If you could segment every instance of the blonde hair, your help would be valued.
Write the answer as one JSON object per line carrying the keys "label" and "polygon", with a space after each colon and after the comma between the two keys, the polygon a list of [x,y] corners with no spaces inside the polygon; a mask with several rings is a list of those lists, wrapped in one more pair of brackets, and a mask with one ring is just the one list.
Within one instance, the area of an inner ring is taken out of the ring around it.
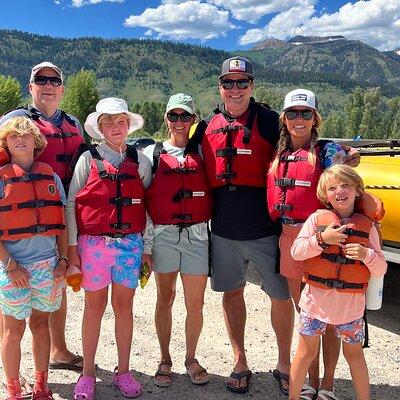
{"label": "blonde hair", "polygon": [[[280,137],[278,142],[278,146],[276,154],[270,168],[270,172],[276,173],[281,157],[283,153],[291,148],[290,134],[285,123],[285,112],[289,110],[286,110],[281,113],[279,117],[280,129]],[[322,124],[322,120],[321,116],[317,110],[313,109],[314,119],[314,123],[311,129],[310,149],[308,153],[308,162],[313,166],[315,166],[317,157],[315,147],[318,141],[318,133],[320,129]]]}
{"label": "blonde hair", "polygon": [[131,120],[130,119],[128,115],[124,113],[119,113],[117,114],[101,114],[98,119],[97,125],[99,130],[102,131],[102,124],[105,122],[111,122],[122,116],[125,117],[126,120],[128,124],[128,131],[129,129]]}
{"label": "blonde hair", "polygon": [[317,196],[320,202],[329,208],[332,208],[328,200],[327,195],[328,188],[331,183],[335,180],[341,182],[346,183],[354,187],[358,195],[362,195],[364,192],[364,184],[361,176],[357,173],[355,169],[350,166],[346,165],[336,165],[324,170],[320,177],[317,187]]}
{"label": "blonde hair", "polygon": [[0,146],[8,151],[6,139],[10,134],[17,134],[18,136],[23,135],[28,133],[32,135],[34,139],[34,156],[36,157],[40,155],[43,151],[47,143],[46,139],[42,134],[39,129],[33,121],[26,117],[21,116],[12,118],[3,123],[0,127]]}

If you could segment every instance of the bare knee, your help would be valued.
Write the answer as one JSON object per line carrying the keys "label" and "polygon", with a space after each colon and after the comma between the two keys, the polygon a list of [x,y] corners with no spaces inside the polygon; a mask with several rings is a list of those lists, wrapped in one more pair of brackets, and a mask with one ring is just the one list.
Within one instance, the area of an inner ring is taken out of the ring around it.
{"label": "bare knee", "polygon": [[187,314],[193,316],[201,316],[202,314],[204,302],[204,298],[202,297],[198,299],[191,299],[188,303],[187,301],[186,306]]}
{"label": "bare knee", "polygon": [[157,294],[157,307],[166,308],[168,309],[172,308],[176,295],[176,291],[174,287],[169,287],[165,288],[159,288]]}
{"label": "bare knee", "polygon": [[344,344],[343,347],[343,354],[347,362],[352,365],[361,365],[365,363],[364,353],[363,352],[361,344]]}
{"label": "bare knee", "polygon": [[86,319],[87,317],[92,318],[97,318],[102,316],[103,315],[107,305],[107,297],[103,298],[100,298],[102,299],[97,298],[97,301],[88,301],[86,298],[84,312]]}
{"label": "bare knee", "polygon": [[48,334],[49,330],[49,323],[50,313],[38,312],[33,312],[29,320],[29,327],[33,335],[44,334]]}
{"label": "bare knee", "polygon": [[224,292],[223,297],[223,302],[226,303],[230,303],[238,301],[244,301],[244,287],[241,287],[241,288],[230,291],[228,291]]}
{"label": "bare knee", "polygon": [[5,340],[8,342],[20,342],[22,339],[25,330],[25,326],[26,326],[25,320],[22,320],[21,323],[14,324],[11,326],[4,326],[3,336],[3,340]]}

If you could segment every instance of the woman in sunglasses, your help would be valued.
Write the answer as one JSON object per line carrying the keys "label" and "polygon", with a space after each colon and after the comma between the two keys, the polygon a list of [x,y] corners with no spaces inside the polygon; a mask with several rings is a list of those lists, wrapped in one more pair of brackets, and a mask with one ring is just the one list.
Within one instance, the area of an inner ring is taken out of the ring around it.
{"label": "woman in sunglasses", "polygon": [[[290,253],[290,249],[305,220],[319,208],[324,208],[317,198],[316,191],[318,180],[324,169],[332,165],[345,163],[355,166],[359,164],[359,154],[350,148],[345,148],[331,141],[317,139],[322,120],[317,108],[317,100],[314,93],[305,89],[297,89],[288,93],[285,98],[283,111],[280,116],[281,129],[277,152],[268,174],[267,195],[269,212],[273,219],[282,223],[282,232],[279,243],[281,253],[280,266],[280,274],[287,278],[295,308],[299,311],[298,305],[302,288],[303,262],[293,260]],[[319,354],[309,369],[309,385],[304,385],[300,399],[307,400],[336,399],[333,392],[333,380],[340,349],[340,343],[329,328],[323,338],[324,358],[325,373],[320,386],[319,377]],[[275,370],[274,375],[279,382],[281,390],[286,394],[288,393],[288,376]],[[317,391],[321,396],[317,398]]]}
{"label": "woman in sunglasses", "polygon": [[179,93],[170,97],[166,109],[165,120],[170,138],[164,142],[149,146],[143,151],[153,164],[153,179],[146,191],[146,205],[148,213],[154,225],[153,266],[157,287],[157,301],[155,313],[155,324],[161,352],[161,359],[154,377],[154,384],[161,387],[169,387],[172,383],[172,362],[169,350],[172,325],[172,307],[175,297],[177,276],[180,271],[183,287],[187,314],[185,323],[186,349],[185,366],[192,383],[198,385],[207,383],[209,379],[208,373],[199,363],[195,357],[196,349],[203,323],[202,311],[208,272],[208,245],[207,222],[211,216],[211,199],[201,158],[198,154],[185,154],[185,147],[188,142],[190,129],[196,120],[194,99],[185,94]]}

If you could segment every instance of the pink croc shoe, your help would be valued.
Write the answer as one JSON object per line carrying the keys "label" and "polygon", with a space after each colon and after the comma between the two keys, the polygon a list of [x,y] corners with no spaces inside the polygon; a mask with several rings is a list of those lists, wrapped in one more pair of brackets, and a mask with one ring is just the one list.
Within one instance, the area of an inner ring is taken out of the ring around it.
{"label": "pink croc shoe", "polygon": [[80,376],[74,389],[73,395],[73,399],[76,400],[94,400],[95,396],[95,390],[96,378],[91,376],[86,376],[80,375]]}
{"label": "pink croc shoe", "polygon": [[114,370],[113,380],[113,384],[118,387],[123,396],[127,398],[135,398],[140,396],[143,392],[142,386],[132,375],[130,371],[123,374],[118,374],[117,367]]}

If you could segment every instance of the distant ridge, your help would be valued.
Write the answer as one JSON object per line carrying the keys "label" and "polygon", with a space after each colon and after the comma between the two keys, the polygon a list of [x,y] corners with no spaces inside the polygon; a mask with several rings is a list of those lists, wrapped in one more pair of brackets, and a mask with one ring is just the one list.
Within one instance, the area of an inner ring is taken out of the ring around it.
{"label": "distant ridge", "polygon": [[341,40],[345,40],[347,39],[343,36],[339,35],[322,37],[316,36],[304,36],[298,35],[286,41],[289,43],[292,43],[296,45],[305,44],[329,42]]}

